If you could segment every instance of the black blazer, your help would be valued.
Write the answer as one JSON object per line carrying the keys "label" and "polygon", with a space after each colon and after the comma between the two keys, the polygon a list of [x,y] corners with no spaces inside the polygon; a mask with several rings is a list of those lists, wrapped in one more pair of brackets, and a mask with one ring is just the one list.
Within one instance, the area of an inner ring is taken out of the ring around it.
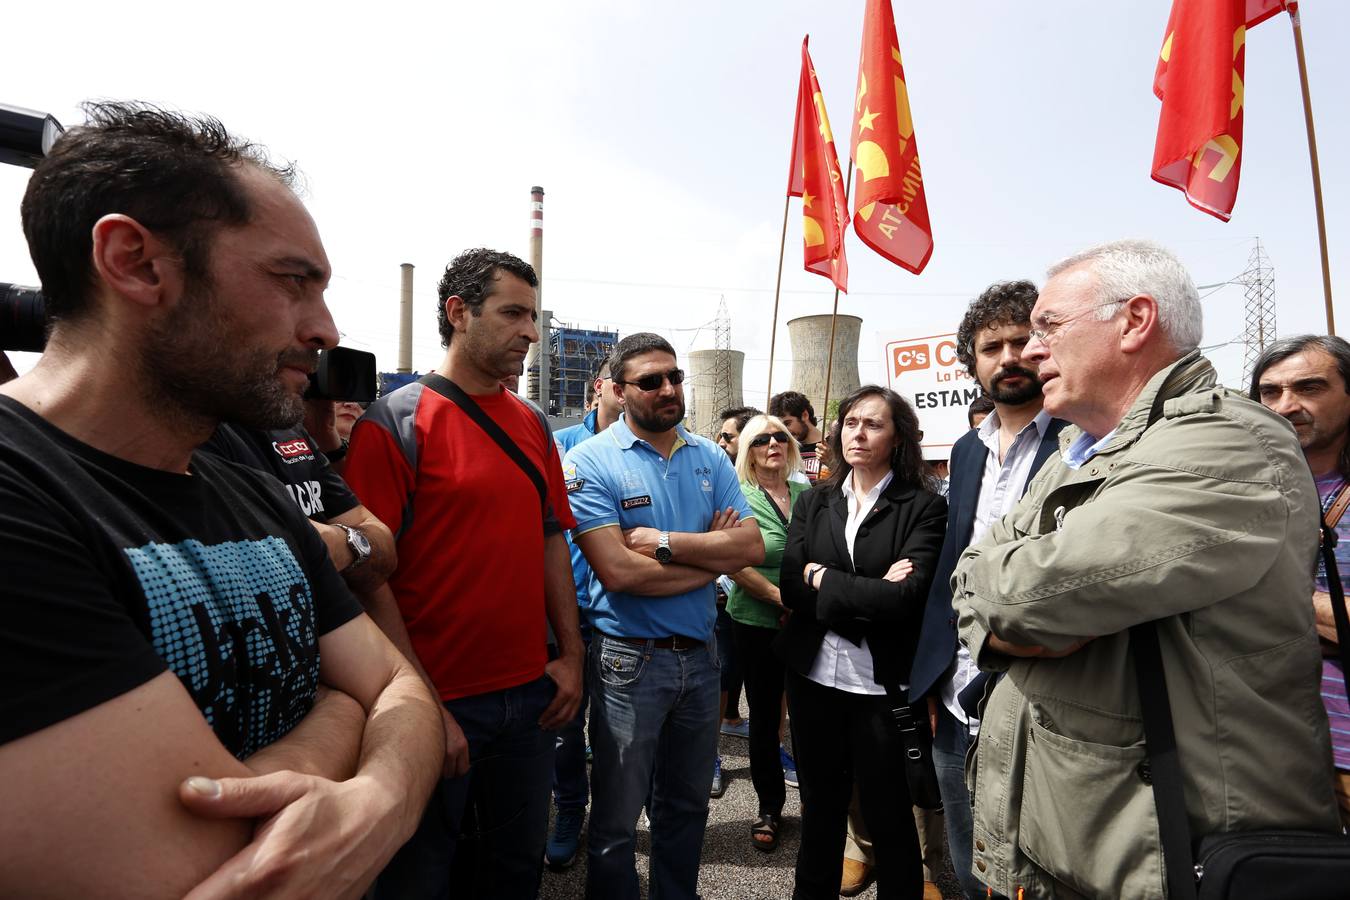
{"label": "black blazer", "polygon": [[[798,497],[788,530],[780,578],[781,600],[792,612],[773,645],[787,667],[803,675],[808,674],[828,629],[858,644],[866,637],[872,654],[877,684],[893,686],[907,681],[924,606],[937,561],[946,522],[946,499],[929,491],[899,484],[893,480],[884,490],[857,533],[854,550],[856,565],[850,560],[845,535],[848,502],[840,489],[820,485]],[[882,578],[892,564],[903,557],[913,561],[914,572],[897,584]],[[802,570],[809,561],[827,566],[819,592],[806,587]]]}
{"label": "black blazer", "polygon": [[[958,560],[971,541],[988,449],[981,441],[973,428],[954,443],[949,464],[949,513],[946,534],[927,602],[920,639],[910,676],[911,694],[916,699],[932,692],[942,683],[944,675],[954,660],[958,642],[955,615],[952,607],[951,578]],[[1037,449],[1023,493],[1037,473],[1058,447],[1058,434],[1069,423],[1052,418]]]}

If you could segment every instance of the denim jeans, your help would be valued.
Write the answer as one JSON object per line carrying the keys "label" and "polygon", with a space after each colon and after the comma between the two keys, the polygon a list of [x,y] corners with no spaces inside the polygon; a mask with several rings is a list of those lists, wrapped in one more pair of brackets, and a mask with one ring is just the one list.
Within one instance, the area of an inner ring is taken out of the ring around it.
{"label": "denim jeans", "polygon": [[965,781],[965,757],[971,741],[967,726],[959,721],[939,702],[933,748],[933,756],[946,821],[948,852],[958,880],[968,900],[983,900],[987,895],[986,887],[972,874],[972,851],[973,831],[971,799]]}
{"label": "denim jeans", "polygon": [[587,897],[596,900],[637,900],[640,893],[635,861],[635,834],[638,815],[650,792],[651,847],[648,886],[650,900],[694,900],[718,738],[719,667],[713,645],[678,651],[631,644],[596,633],[591,643],[588,674],[591,680],[592,807],[588,849]]}
{"label": "denim jeans", "polygon": [[[587,773],[585,723],[589,695],[587,667],[583,664],[582,697],[574,719],[563,725],[557,733],[553,782],[553,797],[556,808],[560,810],[569,808],[582,809],[587,806],[589,795],[589,782]],[[584,624],[581,629],[584,642],[589,646],[590,631]],[[551,658],[556,652],[555,648],[551,648]]]}
{"label": "denim jeans", "polygon": [[398,852],[376,882],[375,900],[445,900],[453,896],[532,900],[538,895],[547,833],[549,791],[553,770],[555,733],[541,730],[536,721],[556,694],[556,685],[546,676],[516,687],[447,701],[445,705],[463,731],[470,748],[470,771],[463,777],[442,780],[433,795],[416,833]]}

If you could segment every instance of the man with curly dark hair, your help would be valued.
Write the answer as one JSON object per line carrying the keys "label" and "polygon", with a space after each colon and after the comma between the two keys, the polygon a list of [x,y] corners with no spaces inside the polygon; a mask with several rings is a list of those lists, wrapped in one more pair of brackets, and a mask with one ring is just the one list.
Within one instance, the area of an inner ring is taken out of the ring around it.
{"label": "man with curly dark hair", "polygon": [[961,704],[967,689],[977,696],[987,677],[978,673],[965,649],[958,647],[951,605],[950,576],[962,551],[981,537],[989,526],[1017,503],[1035,473],[1052,454],[1064,424],[1045,413],[1037,364],[1023,357],[1030,333],[1030,314],[1039,294],[1035,285],[1023,280],[991,284],[968,308],[957,333],[957,355],[994,406],[984,421],[956,441],[951,453],[948,497],[950,509],[943,549],[929,597],[911,679],[911,697],[927,697],[935,735],[934,754],[943,798],[950,857],[968,898],[985,895],[971,873],[972,821],[963,772],[964,755],[978,728],[978,719]]}

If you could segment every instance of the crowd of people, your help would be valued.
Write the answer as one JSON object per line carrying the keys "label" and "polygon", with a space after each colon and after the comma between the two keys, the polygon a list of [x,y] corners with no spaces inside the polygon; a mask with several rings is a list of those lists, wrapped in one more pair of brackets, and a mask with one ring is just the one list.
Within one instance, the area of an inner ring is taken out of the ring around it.
{"label": "crowd of people", "polygon": [[[1201,310],[1193,280],[1169,250],[1135,239],[1095,247],[1051,266],[1045,284],[997,282],[968,305],[956,335],[960,360],[984,392],[944,471],[924,459],[919,419],[901,395],[874,384],[850,392],[827,424],[799,392],[723,412],[715,441],[685,429],[684,374],[673,346],[652,332],[624,336],[595,374],[585,421],[554,434],[542,412],[510,390],[538,333],[536,272],[510,253],[476,248],[453,257],[438,285],[437,327],[446,353],[434,372],[363,407],[301,398],[320,353],[339,340],[323,296],[331,271],[317,228],[292,189],[294,174],[215,122],[134,103],[97,103],[36,167],[22,204],[23,224],[49,310],[48,346],[33,371],[0,385],[0,784],[0,895],[13,896],[535,898],[546,866],[565,870],[585,851],[588,898],[638,898],[637,822],[650,822],[649,897],[694,900],[710,801],[724,790],[718,735],[746,737],[757,810],[745,833],[748,853],[778,851],[788,787],[799,787],[802,809],[793,898],[850,896],[875,881],[879,898],[935,898],[943,844],[966,897],[1164,897],[1165,868],[1131,641],[1140,626],[1156,626],[1190,826],[1198,835],[1281,827],[1338,834],[1350,817],[1350,718],[1326,573],[1315,562],[1321,519],[1341,534],[1336,558],[1350,572],[1350,344],[1329,335],[1292,338],[1265,348],[1246,395],[1223,388],[1200,350]],[[929,746],[942,812],[916,806],[901,719]]]}

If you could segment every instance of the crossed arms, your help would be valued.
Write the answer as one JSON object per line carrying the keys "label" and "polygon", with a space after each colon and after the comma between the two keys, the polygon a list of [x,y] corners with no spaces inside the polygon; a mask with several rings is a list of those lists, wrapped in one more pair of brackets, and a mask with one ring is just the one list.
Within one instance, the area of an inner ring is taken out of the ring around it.
{"label": "crossed arms", "polygon": [[675,596],[700,588],[722,575],[763,563],[764,547],[761,534],[753,519],[741,520],[735,508],[715,512],[707,532],[670,532],[671,563],[658,563],[654,557],[660,531],[643,527],[623,531],[616,525],[608,525],[575,535],[574,539],[606,590],[644,596]]}
{"label": "crossed arms", "polygon": [[438,773],[443,750],[438,706],[407,663],[366,616],[358,616],[319,639],[321,682],[330,688],[298,728],[242,763],[222,746],[178,678],[168,671],[124,694],[63,721],[0,746],[0,783],[4,783],[6,815],[0,817],[0,884],[19,897],[188,897],[192,900],[241,897],[359,897],[415,826]]}

